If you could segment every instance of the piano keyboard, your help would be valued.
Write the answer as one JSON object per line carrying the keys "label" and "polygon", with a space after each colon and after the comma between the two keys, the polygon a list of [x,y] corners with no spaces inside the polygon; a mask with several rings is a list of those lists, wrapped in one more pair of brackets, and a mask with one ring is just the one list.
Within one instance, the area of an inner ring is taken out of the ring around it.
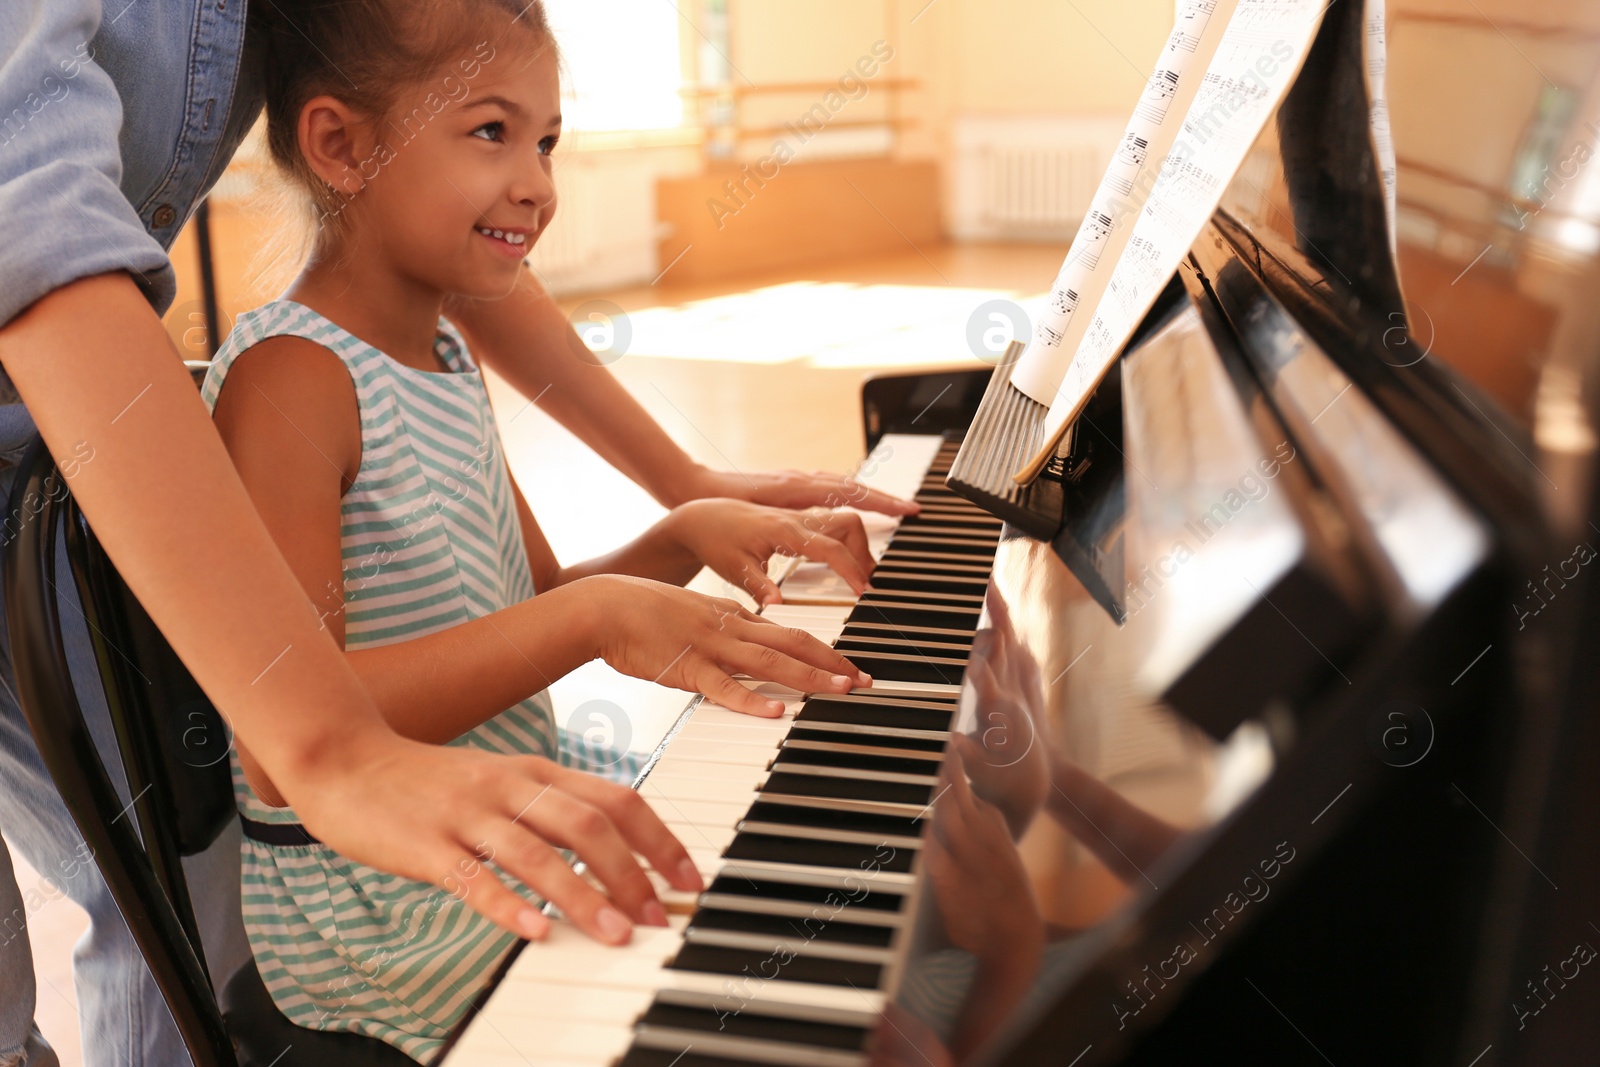
{"label": "piano keyboard", "polygon": [[707,885],[700,895],[678,892],[650,872],[669,915],[668,928],[637,927],[627,947],[602,947],[560,921],[544,943],[525,945],[441,1063],[563,1067],[725,1067],[738,1063],[834,1067],[865,1065],[871,1032],[897,984],[915,910],[921,843],[1002,524],[943,487],[958,446],[936,437],[886,437],[878,454],[892,457],[871,484],[919,500],[922,512],[900,521],[864,515],[877,565],[870,590],[860,598],[821,564],[800,563],[782,583],[785,602],[764,612],[776,622],[803,628],[840,649],[874,678],[872,689],[812,696],[763,685],[786,709],[780,719],[755,719],[697,699],[658,750],[639,791],[689,850]]}

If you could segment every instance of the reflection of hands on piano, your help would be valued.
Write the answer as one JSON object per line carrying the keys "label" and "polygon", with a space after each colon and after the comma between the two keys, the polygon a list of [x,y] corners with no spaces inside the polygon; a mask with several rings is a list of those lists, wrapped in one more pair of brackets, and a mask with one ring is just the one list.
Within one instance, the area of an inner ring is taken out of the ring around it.
{"label": "reflection of hands on piano", "polygon": [[730,499],[702,499],[675,508],[665,521],[670,533],[696,559],[764,606],[783,601],[778,584],[768,575],[767,566],[771,556],[779,554],[826,564],[859,594],[865,590],[874,565],[864,525],[856,512],[816,509],[800,512]]}
{"label": "reflection of hands on piano", "polygon": [[1046,928],[1004,812],[975,794],[958,751],[949,752],[943,773],[948,785],[938,794],[924,850],[925,868],[946,937],[955,946],[975,956],[978,968],[953,1032],[951,1049],[959,1062],[1008,1018],[1029,990],[1042,959]]}
{"label": "reflection of hands on piano", "polygon": [[995,613],[995,598],[991,597],[990,616],[996,627],[977,633],[965,678],[972,687],[976,720],[970,732],[952,736],[952,748],[962,757],[976,794],[1003,812],[1013,838],[1020,838],[1042,805],[1050,786],[1049,741],[1044,731],[1042,690],[1037,665],[1031,654],[1012,638],[1007,619]]}
{"label": "reflection of hands on piano", "polygon": [[1002,811],[975,793],[959,753],[950,752],[942,774],[945,782],[934,804],[931,832],[926,842],[924,859],[946,934],[952,944],[980,958],[999,957],[1014,961],[1034,958],[1043,942],[1043,924],[1021,859]]}
{"label": "reflection of hands on piano", "polygon": [[1047,795],[1047,808],[1056,821],[1076,837],[1107,869],[1124,882],[1132,882],[1144,877],[1144,873],[1183,833],[1182,829],[1155,817],[1130,802],[1114,790],[1061,756],[1052,754],[1051,789]]}
{"label": "reflection of hands on piano", "polygon": [[684,499],[719,497],[737,499],[779,508],[802,509],[819,506],[829,508],[849,507],[896,516],[915,514],[921,509],[917,504],[865,486],[849,477],[829,472],[806,473],[792,470],[748,473],[703,470],[692,483]]}
{"label": "reflection of hands on piano", "polygon": [[891,1002],[886,1007],[874,1038],[871,1067],[954,1067],[955,1060],[934,1031],[916,1015]]}
{"label": "reflection of hands on piano", "polygon": [[771,681],[804,693],[839,693],[870,685],[870,679],[835,650],[801,630],[775,625],[728,599],[709,597],[657,581],[620,575],[589,577],[596,617],[604,621],[598,653],[610,667],[630,676],[689,691],[702,693],[729,710],[775,718],[783,713],[782,701],[762,697],[731,677],[739,672],[759,681]]}

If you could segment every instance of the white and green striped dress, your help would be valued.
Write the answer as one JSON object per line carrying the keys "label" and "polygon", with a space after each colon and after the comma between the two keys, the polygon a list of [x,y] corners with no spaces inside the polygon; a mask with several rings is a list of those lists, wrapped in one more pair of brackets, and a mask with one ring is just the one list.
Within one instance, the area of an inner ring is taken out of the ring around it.
{"label": "white and green striped dress", "polygon": [[[281,299],[240,316],[203,382],[202,397],[211,411],[236,357],[269,337],[292,334],[321,344],[343,360],[356,387],[361,427],[361,461],[354,483],[342,500],[340,517],[347,651],[419,638],[531,598],[535,591],[499,435],[483,380],[455,326],[441,316],[434,348],[451,372],[424,372],[405,366],[300,303]],[[325,1030],[352,1031],[380,1038],[423,1063],[432,1057],[515,940],[442,890],[348,860],[322,844],[271,844],[247,836],[242,847],[243,916],[259,971],[279,1010],[299,1025]],[[451,742],[497,752],[540,755],[630,782],[642,762],[631,754],[588,743],[582,735],[556,729],[548,695],[540,692]],[[235,798],[246,823],[265,824],[277,841],[299,821],[293,810],[264,805],[246,782],[234,758]]]}

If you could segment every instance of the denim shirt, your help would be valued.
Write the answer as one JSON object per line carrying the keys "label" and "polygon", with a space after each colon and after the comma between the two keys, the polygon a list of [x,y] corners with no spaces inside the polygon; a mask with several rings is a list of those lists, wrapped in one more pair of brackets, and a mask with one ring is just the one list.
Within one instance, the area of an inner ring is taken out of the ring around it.
{"label": "denim shirt", "polygon": [[[158,315],[164,315],[175,297],[175,279],[168,253],[174,239],[228,163],[263,106],[258,58],[246,46],[246,0],[106,0],[3,0],[0,4],[0,326],[46,294],[81,277],[120,270],[129,272]],[[9,380],[0,371],[0,455],[14,451],[34,429]]]}

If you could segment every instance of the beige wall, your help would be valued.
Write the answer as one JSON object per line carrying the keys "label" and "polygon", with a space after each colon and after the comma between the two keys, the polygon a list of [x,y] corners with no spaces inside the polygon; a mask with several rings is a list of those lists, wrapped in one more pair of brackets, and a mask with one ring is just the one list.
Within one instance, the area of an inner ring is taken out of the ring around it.
{"label": "beige wall", "polygon": [[[947,148],[947,131],[954,116],[974,114],[1020,115],[1099,114],[1131,111],[1149,66],[1171,26],[1172,0],[908,0],[730,0],[731,55],[744,76],[754,82],[833,80],[881,39],[893,46],[896,55],[879,77],[916,78],[923,87],[900,97],[900,113],[918,121],[902,138],[902,154],[934,158]],[[798,97],[773,102],[775,118],[804,110],[808,102]],[[878,100],[860,100],[861,117],[880,114]]]}

